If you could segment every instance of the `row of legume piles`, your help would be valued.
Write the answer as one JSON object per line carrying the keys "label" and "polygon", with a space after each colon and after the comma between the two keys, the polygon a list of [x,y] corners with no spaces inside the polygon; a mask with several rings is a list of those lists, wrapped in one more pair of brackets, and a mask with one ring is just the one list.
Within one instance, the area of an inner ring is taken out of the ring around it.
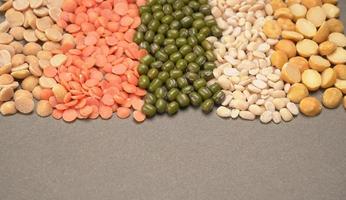
{"label": "row of legume piles", "polygon": [[322,105],[315,97],[308,97],[309,93],[322,88],[326,89],[323,95],[322,102],[325,107],[334,108],[340,106],[345,88],[345,38],[342,24],[337,18],[340,12],[336,0],[274,0],[270,1],[210,0],[152,0],[148,1],[102,0],[9,0],[1,5],[0,10],[5,13],[5,20],[0,25],[0,104],[0,110],[3,115],[10,115],[18,112],[28,114],[35,109],[37,114],[43,117],[50,116],[70,122],[81,119],[111,118],[115,112],[117,117],[123,119],[131,115],[138,123],[159,114],[175,115],[181,109],[185,109],[191,106],[200,108],[205,113],[210,113],[216,105],[221,104],[215,112],[222,118],[239,118],[253,120],[258,117],[262,123],[289,121],[300,112],[308,116],[315,116],[321,112]]}

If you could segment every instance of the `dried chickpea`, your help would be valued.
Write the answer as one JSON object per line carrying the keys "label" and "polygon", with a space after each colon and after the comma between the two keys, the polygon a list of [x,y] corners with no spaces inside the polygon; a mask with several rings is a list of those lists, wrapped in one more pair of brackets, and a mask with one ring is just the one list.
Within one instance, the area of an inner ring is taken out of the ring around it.
{"label": "dried chickpea", "polygon": [[295,31],[295,25],[290,19],[286,18],[281,18],[277,19],[277,21],[278,22],[280,26],[283,31],[285,30],[286,31]]}
{"label": "dried chickpea", "polygon": [[297,83],[301,81],[301,74],[299,68],[295,66],[291,65],[288,65],[287,63],[282,67],[281,72],[281,79],[284,80],[284,81],[292,84]]}
{"label": "dried chickpea", "polygon": [[326,41],[324,42],[319,45],[319,52],[322,56],[326,56],[331,54],[337,49],[337,45],[335,43],[328,41]]}
{"label": "dried chickpea", "polygon": [[310,8],[307,13],[306,18],[311,22],[317,27],[320,27],[325,21],[327,17],[326,13],[325,13],[324,9],[321,8],[323,7],[317,6]]}
{"label": "dried chickpea", "polygon": [[273,0],[270,2],[272,7],[274,11],[281,8],[287,7],[287,6],[283,0]]}
{"label": "dried chickpea", "polygon": [[292,4],[289,8],[291,12],[294,17],[295,20],[302,18],[305,18],[307,12],[307,8],[304,6],[298,3],[294,3],[296,4]]}
{"label": "dried chickpea", "polygon": [[328,18],[338,18],[340,14],[340,8],[338,8],[338,7],[334,5],[329,3],[324,3],[322,7],[326,14]]}
{"label": "dried chickpea", "polygon": [[339,47],[331,54],[327,55],[328,60],[332,63],[335,64],[342,64],[346,63],[346,50],[344,48],[340,47]]}
{"label": "dried chickpea", "polygon": [[25,30],[23,27],[19,26],[17,27],[12,27],[9,32],[14,38],[14,39],[19,40],[23,40],[24,38],[23,33]]}
{"label": "dried chickpea", "polygon": [[60,49],[60,44],[55,42],[48,41],[46,42],[42,45],[42,49],[47,51],[51,51]]}
{"label": "dried chickpea", "polygon": [[331,66],[330,62],[326,59],[320,56],[316,55],[312,55],[309,59],[309,64],[310,68],[311,68],[318,71],[319,72],[323,72],[323,71]]}
{"label": "dried chickpea", "polygon": [[317,32],[315,36],[313,38],[314,41],[318,43],[321,43],[329,39],[328,38],[328,37],[330,33],[330,29],[328,24],[325,21],[320,27]]}
{"label": "dried chickpea", "polygon": [[313,97],[307,97],[303,99],[302,100],[299,105],[300,111],[305,115],[309,117],[313,117],[318,115],[320,114],[322,110],[322,106],[320,102],[317,98]]}
{"label": "dried chickpea", "polygon": [[12,5],[14,9],[18,10],[19,11],[23,11],[27,9],[28,7],[29,9],[29,1],[27,0],[14,0]]}
{"label": "dried chickpea", "polygon": [[307,69],[309,70],[305,70],[302,75],[302,81],[309,90],[310,91],[315,91],[319,89],[322,83],[322,79],[320,73],[318,73],[318,71],[311,69]]}
{"label": "dried chickpea", "polygon": [[60,31],[56,28],[49,28],[45,30],[45,34],[47,38],[51,41],[56,42],[58,42],[62,40],[62,35]]}
{"label": "dried chickpea", "polygon": [[346,80],[346,65],[342,64],[338,64],[340,65],[336,65],[334,68],[335,71],[338,79],[345,80]]}
{"label": "dried chickpea", "polygon": [[342,80],[338,79],[337,80],[335,84],[335,87],[341,90],[343,94],[346,94],[346,80]]}
{"label": "dried chickpea", "polygon": [[14,94],[13,99],[15,100],[20,97],[33,98],[33,94],[30,92],[26,90],[20,89],[18,90],[16,90]]}
{"label": "dried chickpea", "polygon": [[45,1],[41,0],[29,0],[30,4],[30,7],[33,9],[38,8],[43,5],[43,2]]}
{"label": "dried chickpea", "polygon": [[47,29],[51,27],[53,24],[53,22],[50,17],[41,17],[43,18],[38,18],[36,21],[36,26],[39,30],[43,32]]}
{"label": "dried chickpea", "polygon": [[345,47],[346,45],[346,36],[344,34],[337,32],[333,32],[335,33],[331,33],[328,37],[328,40],[332,42],[338,46],[339,47]]}
{"label": "dried chickpea", "polygon": [[41,100],[41,95],[42,87],[38,85],[38,86],[35,87],[32,91],[33,97],[37,100]]}
{"label": "dried chickpea", "polygon": [[290,40],[296,42],[300,41],[304,39],[304,36],[301,34],[297,32],[293,31],[282,31],[282,38],[285,39]]}
{"label": "dried chickpea", "polygon": [[280,8],[276,10],[275,9],[274,16],[276,19],[281,18],[293,19],[294,17],[289,8],[285,7],[284,8]]}
{"label": "dried chickpea", "polygon": [[336,82],[337,76],[335,70],[331,68],[328,68],[322,72],[321,77],[322,81],[321,86],[323,88],[328,88],[333,86]]}
{"label": "dried chickpea", "polygon": [[297,43],[296,47],[299,55],[305,57],[309,57],[313,55],[317,55],[318,53],[318,44],[312,40],[306,39],[303,40]]}
{"label": "dried chickpea", "polygon": [[42,50],[43,51],[39,51],[37,54],[37,58],[39,59],[50,60],[52,57],[53,56],[51,52]]}
{"label": "dried chickpea", "polygon": [[40,51],[42,50],[41,44],[40,46],[39,44],[32,42],[28,42],[30,43],[25,44],[23,49],[23,53],[26,55],[35,55]]}
{"label": "dried chickpea", "polygon": [[334,87],[333,88],[329,88],[324,91],[322,98],[322,102],[324,106],[330,109],[332,109],[336,108],[341,104],[343,95],[341,91],[338,89]]}
{"label": "dried chickpea", "polygon": [[25,20],[23,25],[25,28],[29,28],[36,29],[36,22],[37,18],[36,16],[31,9],[27,9],[29,10],[25,11],[24,16],[25,16]]}
{"label": "dried chickpea", "polygon": [[13,56],[15,54],[15,50],[12,46],[8,45],[6,45],[0,44],[0,52],[5,50],[11,55],[9,56]]}
{"label": "dried chickpea", "polygon": [[288,60],[288,58],[285,52],[278,50],[279,51],[274,51],[271,57],[271,61],[272,65],[280,69],[284,66],[285,62],[286,64]]}
{"label": "dried chickpea", "polygon": [[14,89],[11,87],[5,87],[1,89],[0,92],[0,101],[6,102],[7,101],[11,100],[13,97],[14,93]]}
{"label": "dried chickpea", "polygon": [[8,102],[3,102],[5,103],[1,104],[0,109],[0,113],[5,116],[12,115],[16,113],[17,112],[14,101],[6,101]]}
{"label": "dried chickpea", "polygon": [[322,1],[320,0],[302,0],[301,3],[306,7],[309,9],[313,7],[320,6],[322,5]]}
{"label": "dried chickpea", "polygon": [[29,76],[23,80],[21,86],[23,89],[31,92],[38,84],[38,78],[34,76]]}
{"label": "dried chickpea", "polygon": [[316,35],[317,31],[317,30],[314,24],[308,20],[303,18],[299,19],[298,19],[296,23],[296,29],[299,33],[303,34],[306,38],[312,38]]}
{"label": "dried chickpea", "polygon": [[331,20],[330,18],[327,22],[327,24],[329,28],[330,32],[338,32],[343,33],[344,31],[344,26],[341,20],[333,18]]}
{"label": "dried chickpea", "polygon": [[5,14],[5,17],[7,21],[8,21],[11,26],[11,27],[22,26],[24,22],[24,15],[21,13],[23,12],[13,11],[8,10]]}
{"label": "dried chickpea", "polygon": [[287,97],[288,98],[294,103],[298,103],[304,98],[308,96],[309,96],[309,92],[307,88],[304,84],[300,83],[296,83],[292,85],[288,92]]}
{"label": "dried chickpea", "polygon": [[37,104],[36,108],[36,112],[39,116],[44,117],[50,116],[52,114],[53,110],[52,106],[50,105],[49,101],[45,100],[40,100]]}
{"label": "dried chickpea", "polygon": [[48,8],[44,7],[40,7],[40,8],[33,9],[34,14],[39,17],[45,17],[49,15],[49,11]]}
{"label": "dried chickpea", "polygon": [[288,40],[280,40],[275,46],[275,50],[280,50],[284,52],[285,52],[288,57],[288,58],[292,58],[292,57],[296,56],[297,52],[295,44],[292,41]]}
{"label": "dried chickpea", "polygon": [[0,85],[8,85],[14,82],[14,79],[11,75],[7,74],[4,74],[0,75]]}
{"label": "dried chickpea", "polygon": [[8,31],[10,28],[10,23],[9,25],[8,21],[4,20],[6,21],[1,22],[0,25],[0,32],[8,32]]}
{"label": "dried chickpea", "polygon": [[15,49],[15,53],[20,54],[22,53],[24,47],[23,44],[17,41],[14,41],[9,44],[9,45],[13,47]]}
{"label": "dried chickpea", "polygon": [[263,27],[263,31],[267,37],[275,39],[278,39],[280,37],[282,30],[278,22],[274,20],[268,20],[264,23]]}
{"label": "dried chickpea", "polygon": [[41,41],[45,42],[49,40],[48,39],[45,34],[45,33],[40,31],[37,29],[36,28],[35,33],[36,37]]}
{"label": "dried chickpea", "polygon": [[11,0],[10,0],[3,2],[0,6],[0,11],[3,12],[9,10],[11,7],[12,9],[12,2],[14,1]]}
{"label": "dried chickpea", "polygon": [[8,44],[12,42],[14,38],[13,37],[13,36],[7,33],[0,33],[0,44]]}
{"label": "dried chickpea", "polygon": [[64,86],[63,86],[59,84],[55,84],[57,85],[53,86],[52,90],[54,95],[56,98],[58,102],[62,102],[64,98],[67,93],[67,91]]}
{"label": "dried chickpea", "polygon": [[299,56],[295,57],[290,58],[289,63],[287,64],[292,65],[298,67],[301,73],[302,73],[306,70],[309,69],[309,63],[307,59],[303,57]]}
{"label": "dried chickpea", "polygon": [[34,103],[33,99],[25,96],[22,96],[15,99],[15,106],[16,108],[20,113],[27,114],[31,113],[34,109]]}
{"label": "dried chickpea", "polygon": [[11,62],[12,62],[12,66],[15,67],[19,66],[23,64],[24,64],[25,60],[25,55],[23,54],[17,54],[13,56]]}
{"label": "dried chickpea", "polygon": [[23,35],[24,39],[28,42],[37,42],[38,40],[38,39],[35,34],[35,31],[32,29],[26,29],[23,33]]}

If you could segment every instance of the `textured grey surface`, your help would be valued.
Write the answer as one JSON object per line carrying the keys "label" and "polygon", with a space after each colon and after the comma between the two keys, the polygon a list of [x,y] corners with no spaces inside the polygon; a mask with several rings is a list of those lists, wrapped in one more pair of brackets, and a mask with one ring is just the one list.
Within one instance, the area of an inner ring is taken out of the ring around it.
{"label": "textured grey surface", "polygon": [[[42,119],[33,115],[29,116],[18,115],[6,118],[0,117],[0,200],[140,200],[287,200],[346,200],[346,112],[341,108],[337,110],[325,110],[319,117],[308,119],[300,116],[290,123],[275,125],[263,125],[258,122],[248,122],[240,120],[222,120],[213,115],[206,117],[199,112],[191,109],[173,118],[159,117],[138,126],[130,120],[84,121],[68,124],[50,119]],[[342,0],[341,3],[345,9],[346,2]]]}

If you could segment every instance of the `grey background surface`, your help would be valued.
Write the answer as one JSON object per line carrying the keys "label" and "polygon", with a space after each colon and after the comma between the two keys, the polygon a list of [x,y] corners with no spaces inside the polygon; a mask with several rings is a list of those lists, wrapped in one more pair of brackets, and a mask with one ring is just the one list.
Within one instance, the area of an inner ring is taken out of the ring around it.
{"label": "grey background surface", "polygon": [[[263,125],[258,122],[250,122],[239,120],[222,120],[213,115],[206,117],[198,111],[191,109],[173,118],[158,117],[139,126],[130,120],[119,120],[115,118],[108,121],[80,121],[70,124],[50,119],[43,119],[33,115],[28,116],[18,115],[4,118],[0,116],[0,200],[150,200],[322,200],[346,200],[346,114],[344,109],[335,110],[324,110],[319,117],[308,119],[300,116],[292,122],[278,125]],[[344,12],[346,3],[340,0]],[[346,19],[345,12],[342,19]]]}

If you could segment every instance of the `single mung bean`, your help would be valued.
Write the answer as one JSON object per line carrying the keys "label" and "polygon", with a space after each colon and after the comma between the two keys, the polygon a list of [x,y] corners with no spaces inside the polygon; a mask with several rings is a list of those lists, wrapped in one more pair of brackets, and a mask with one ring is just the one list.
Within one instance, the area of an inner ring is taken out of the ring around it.
{"label": "single mung bean", "polygon": [[159,71],[158,78],[164,82],[168,79],[169,79],[170,76],[168,72],[165,71],[161,71],[160,73]]}
{"label": "single mung bean", "polygon": [[166,88],[170,90],[170,89],[175,88],[179,87],[178,86],[177,81],[173,78],[168,78],[165,83]]}
{"label": "single mung bean", "polygon": [[190,99],[189,98],[186,94],[182,93],[181,93],[177,96],[176,100],[179,104],[180,107],[183,108],[187,107],[190,103]]}
{"label": "single mung bean", "polygon": [[202,97],[204,100],[208,99],[208,98],[212,97],[213,94],[207,87],[203,87],[199,89],[198,92]]}
{"label": "single mung bean", "polygon": [[168,72],[172,70],[173,68],[174,70],[174,63],[170,60],[166,61],[162,66],[161,69],[164,71]]}
{"label": "single mung bean", "polygon": [[196,92],[193,92],[189,94],[189,97],[192,105],[198,107],[196,106],[200,106],[203,101],[202,97]]}
{"label": "single mung bean", "polygon": [[170,71],[170,77],[176,79],[183,76],[183,71],[182,71],[178,69],[174,69]]}
{"label": "single mung bean", "polygon": [[148,89],[150,92],[154,92],[156,90],[160,87],[161,87],[163,83],[160,79],[156,78],[150,83],[150,84],[148,88]]}
{"label": "single mung bean", "polygon": [[180,88],[183,88],[189,85],[188,80],[184,77],[180,77],[176,79],[178,84],[179,89]]}
{"label": "single mung bean", "polygon": [[201,78],[197,73],[191,72],[190,71],[186,73],[185,76],[188,80],[188,81],[192,83],[196,80],[200,78]]}
{"label": "single mung bean", "polygon": [[211,112],[213,109],[214,105],[214,101],[212,99],[208,99],[206,100],[201,104],[201,108],[203,112],[207,114]]}
{"label": "single mung bean", "polygon": [[147,94],[144,99],[145,103],[150,104],[155,104],[157,100],[156,96],[155,95],[151,93],[147,93]]}
{"label": "single mung bean", "polygon": [[149,54],[141,58],[140,62],[141,60],[141,64],[142,63],[146,65],[150,65],[151,63],[155,61],[155,58]]}
{"label": "single mung bean", "polygon": [[158,69],[162,67],[163,63],[162,61],[158,60],[156,61],[155,61],[152,63],[150,65],[151,68],[155,68]]}
{"label": "single mung bean", "polygon": [[179,59],[176,63],[176,68],[180,70],[185,71],[186,67],[187,69],[188,63],[187,61],[183,59]]}
{"label": "single mung bean", "polygon": [[150,84],[150,80],[148,76],[144,75],[141,75],[138,81],[138,86],[143,89],[147,89],[148,88]]}
{"label": "single mung bean", "polygon": [[167,94],[167,98],[169,101],[173,101],[176,100],[177,97],[180,92],[179,91],[177,88],[173,88],[169,90]]}
{"label": "single mung bean", "polygon": [[175,101],[171,102],[167,105],[167,112],[169,115],[173,115],[177,113],[179,110],[179,104]]}
{"label": "single mung bean", "polygon": [[156,115],[156,107],[150,104],[146,103],[143,105],[142,111],[146,116],[150,118]]}
{"label": "single mung bean", "polygon": [[206,80],[201,78],[199,79],[198,79],[193,82],[193,87],[196,88],[194,89],[198,91],[199,89],[206,86]]}
{"label": "single mung bean", "polygon": [[155,58],[163,62],[166,62],[168,59],[168,55],[162,50],[158,50],[155,54]]}
{"label": "single mung bean", "polygon": [[158,99],[155,104],[156,109],[159,114],[160,112],[160,114],[165,112],[167,108],[167,102],[163,99]]}
{"label": "single mung bean", "polygon": [[224,101],[225,97],[225,96],[224,92],[220,91],[219,91],[215,93],[214,94],[212,98],[214,100],[215,104],[220,104]]}
{"label": "single mung bean", "polygon": [[214,78],[213,71],[211,70],[201,70],[199,74],[201,78],[203,78],[208,81]]}
{"label": "single mung bean", "polygon": [[182,54],[180,52],[176,52],[172,54],[169,56],[169,59],[175,63],[180,59],[182,58]]}
{"label": "single mung bean", "polygon": [[200,67],[197,63],[193,62],[191,62],[187,65],[189,66],[187,67],[189,72],[198,73],[200,71]]}
{"label": "single mung bean", "polygon": [[214,83],[210,85],[209,84],[208,88],[211,92],[215,94],[216,93],[222,90],[221,86],[217,83]]}
{"label": "single mung bean", "polygon": [[162,87],[161,87],[155,90],[155,95],[158,99],[163,98],[161,99],[165,99],[167,95],[167,90],[164,86]]}
{"label": "single mung bean", "polygon": [[175,42],[175,43],[177,47],[181,47],[187,44],[188,43],[186,38],[182,38],[182,35],[181,37],[176,39]]}
{"label": "single mung bean", "polygon": [[181,89],[181,92],[185,94],[189,94],[194,91],[194,87],[191,85],[187,85],[189,86],[185,86],[185,87]]}
{"label": "single mung bean", "polygon": [[156,78],[157,78],[159,72],[158,69],[154,68],[152,68],[148,71],[147,75],[150,79],[151,80],[155,79]]}

